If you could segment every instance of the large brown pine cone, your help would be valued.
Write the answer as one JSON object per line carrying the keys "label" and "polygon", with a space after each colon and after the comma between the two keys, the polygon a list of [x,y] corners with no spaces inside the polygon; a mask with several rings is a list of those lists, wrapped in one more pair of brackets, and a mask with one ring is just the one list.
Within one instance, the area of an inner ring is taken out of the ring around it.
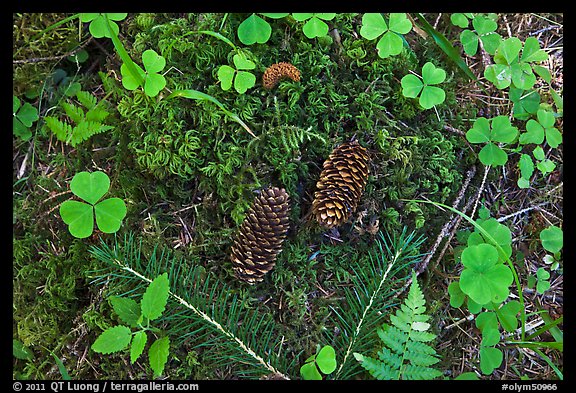
{"label": "large brown pine cone", "polygon": [[312,211],[319,224],[327,229],[339,226],[348,220],[351,215],[356,209],[368,179],[369,167],[367,150],[356,141],[344,143],[334,149],[324,164],[317,186],[312,207]]}
{"label": "large brown pine cone", "polygon": [[289,196],[283,188],[272,187],[263,190],[255,199],[244,220],[235,238],[231,251],[231,259],[236,276],[241,280],[250,284],[254,284],[263,280],[265,274],[274,267],[277,255],[281,252],[283,242],[286,237],[289,226]]}

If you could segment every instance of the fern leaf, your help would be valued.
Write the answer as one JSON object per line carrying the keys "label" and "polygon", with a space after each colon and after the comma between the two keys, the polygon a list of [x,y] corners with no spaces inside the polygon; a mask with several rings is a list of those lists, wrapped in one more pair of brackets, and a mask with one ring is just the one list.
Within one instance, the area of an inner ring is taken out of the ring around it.
{"label": "fern leaf", "polygon": [[85,120],[90,121],[101,122],[106,119],[110,113],[103,109],[101,108],[95,107],[87,111],[85,117]]}
{"label": "fern leaf", "polygon": [[387,365],[387,364],[376,359],[370,358],[354,352],[354,356],[367,371],[378,380],[389,380],[394,379],[393,377],[395,370]]}
{"label": "fern leaf", "polygon": [[78,100],[82,105],[88,109],[92,109],[97,105],[98,101],[96,97],[90,93],[86,91],[78,91],[76,95]]}
{"label": "fern leaf", "polygon": [[62,102],[61,105],[64,109],[67,115],[73,122],[77,124],[79,123],[84,119],[85,115],[83,110],[79,107],[70,103],[66,102]]}
{"label": "fern leaf", "polygon": [[381,232],[375,246],[375,252],[370,254],[369,263],[357,263],[351,266],[352,280],[353,287],[344,289],[344,307],[331,307],[336,319],[335,323],[341,333],[328,339],[335,343],[334,348],[343,348],[342,361],[334,374],[334,379],[349,379],[365,370],[358,362],[353,361],[353,353],[359,353],[374,349],[378,345],[379,341],[377,330],[382,325],[387,314],[383,311],[390,307],[394,299],[392,295],[395,287],[402,286],[402,282],[408,278],[406,274],[409,266],[421,259],[422,255],[417,251],[424,240],[423,236],[417,239],[414,232],[408,234],[405,227],[399,236],[386,236]]}
{"label": "fern leaf", "polygon": [[113,127],[108,125],[104,125],[100,123],[91,121],[83,121],[78,124],[72,129],[72,135],[70,139],[70,144],[74,147],[80,143],[88,139],[92,136],[99,133],[112,129]]}
{"label": "fern leaf", "polygon": [[356,358],[364,368],[373,376],[378,379],[433,379],[443,375],[440,371],[431,367],[440,361],[434,348],[427,343],[435,339],[436,335],[427,331],[431,326],[426,322],[430,317],[424,314],[426,309],[424,296],[418,284],[414,271],[412,277],[412,283],[407,297],[402,305],[397,309],[396,314],[390,316],[391,325],[385,323],[376,331],[384,346],[378,353],[378,360],[365,355],[355,354]]}
{"label": "fern leaf", "polygon": [[54,133],[58,140],[66,142],[69,136],[72,132],[72,126],[59,120],[58,118],[50,116],[46,116],[44,119],[45,123],[50,130]]}

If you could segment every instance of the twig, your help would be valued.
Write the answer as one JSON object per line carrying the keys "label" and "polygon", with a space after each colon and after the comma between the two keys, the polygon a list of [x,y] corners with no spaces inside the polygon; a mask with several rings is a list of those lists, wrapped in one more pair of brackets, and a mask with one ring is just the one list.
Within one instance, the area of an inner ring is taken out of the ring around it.
{"label": "twig", "polygon": [[466,134],[462,131],[453,127],[448,125],[444,125],[444,129],[451,132],[461,136],[465,137]]}
{"label": "twig", "polygon": [[539,207],[543,206],[549,203],[550,202],[544,202],[538,205],[532,206],[510,214],[506,216],[498,218],[497,220],[498,222],[502,222],[508,219],[524,213],[534,209],[540,210]]}

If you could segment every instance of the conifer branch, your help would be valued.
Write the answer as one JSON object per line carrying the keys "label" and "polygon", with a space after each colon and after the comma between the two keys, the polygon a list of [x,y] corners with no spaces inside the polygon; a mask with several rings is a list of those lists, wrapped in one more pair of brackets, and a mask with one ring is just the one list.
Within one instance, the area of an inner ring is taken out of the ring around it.
{"label": "conifer branch", "polygon": [[[216,328],[219,331],[228,338],[235,341],[240,347],[244,351],[269,371],[278,375],[278,376],[288,380],[290,378],[282,373],[271,365],[258,355],[248,346],[244,342],[229,331],[225,329],[222,325],[200,310],[171,291],[169,291],[169,296],[185,307],[192,311]],[[149,283],[153,280],[145,276],[134,270],[117,259],[113,261],[122,269],[132,274],[142,280]]]}

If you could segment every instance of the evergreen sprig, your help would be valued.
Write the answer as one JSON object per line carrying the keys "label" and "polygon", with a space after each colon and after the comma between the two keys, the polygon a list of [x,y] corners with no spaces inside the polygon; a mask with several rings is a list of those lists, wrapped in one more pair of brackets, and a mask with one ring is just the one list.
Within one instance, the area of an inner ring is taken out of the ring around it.
{"label": "evergreen sprig", "polygon": [[173,340],[176,347],[185,343],[192,350],[202,350],[202,363],[209,363],[216,367],[229,367],[243,377],[258,378],[267,374],[274,374],[289,380],[285,370],[295,370],[295,359],[289,362],[285,356],[281,356],[282,345],[274,322],[269,314],[263,314],[249,308],[235,295],[231,289],[217,280],[212,280],[201,265],[189,264],[184,259],[175,257],[172,253],[154,248],[149,257],[145,257],[141,245],[136,242],[132,233],[124,237],[123,241],[118,241],[111,247],[103,242],[98,246],[92,246],[90,251],[93,256],[105,264],[104,268],[93,272],[94,283],[107,285],[118,290],[128,288],[121,296],[128,296],[138,292],[160,274],[167,272],[171,290],[165,312],[157,321],[165,325],[163,329]]}
{"label": "evergreen sprig", "polygon": [[380,231],[375,252],[370,257],[370,263],[363,265],[357,264],[352,266],[351,270],[353,274],[352,285],[344,290],[345,301],[340,303],[347,307],[332,308],[336,317],[335,325],[339,327],[339,334],[332,338],[335,343],[334,347],[343,352],[340,365],[334,374],[334,379],[349,379],[363,370],[359,363],[352,360],[354,352],[367,352],[374,348],[378,342],[377,328],[381,326],[386,315],[385,310],[394,304],[393,292],[408,278],[408,266],[418,261],[423,256],[418,250],[425,238],[416,236],[414,232],[408,234],[405,227],[399,236],[386,236]]}
{"label": "evergreen sprig", "polygon": [[429,343],[435,339],[436,335],[427,331],[431,327],[427,321],[431,317],[425,314],[426,309],[424,296],[417,281],[414,271],[412,277],[412,283],[407,298],[394,315],[390,315],[390,324],[384,323],[377,333],[384,345],[378,353],[378,359],[355,352],[354,357],[371,375],[380,380],[393,380],[408,379],[412,380],[433,379],[443,375],[440,371],[431,367],[439,361],[436,351]]}

